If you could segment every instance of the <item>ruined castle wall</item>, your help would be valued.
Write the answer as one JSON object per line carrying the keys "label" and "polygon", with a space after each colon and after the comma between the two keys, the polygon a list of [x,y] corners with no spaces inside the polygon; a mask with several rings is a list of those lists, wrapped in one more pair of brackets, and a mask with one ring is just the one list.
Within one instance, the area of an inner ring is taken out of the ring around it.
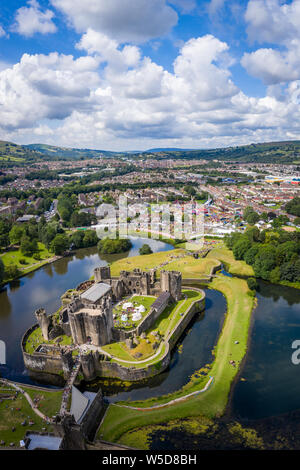
{"label": "ruined castle wall", "polygon": [[132,368],[125,367],[119,364],[107,361],[100,361],[98,368],[98,375],[102,377],[113,378],[118,378],[124,381],[128,381],[133,382],[142,380],[147,379],[156,375],[162,372],[169,366],[170,360],[170,350],[168,344],[163,358],[157,363],[153,365],[147,366],[143,368],[139,368],[131,367]]}
{"label": "ruined castle wall", "polygon": [[31,355],[23,351],[23,356],[25,367],[31,370],[40,372],[44,372],[52,374],[62,374],[62,363],[61,356],[50,356],[46,354],[42,353],[35,353]]}

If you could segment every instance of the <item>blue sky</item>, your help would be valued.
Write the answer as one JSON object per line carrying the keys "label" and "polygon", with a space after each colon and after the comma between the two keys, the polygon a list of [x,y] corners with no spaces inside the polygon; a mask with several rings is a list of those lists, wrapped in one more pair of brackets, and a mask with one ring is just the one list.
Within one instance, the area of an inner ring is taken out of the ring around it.
{"label": "blue sky", "polygon": [[117,150],[144,149],[154,147],[209,148],[265,141],[299,139],[300,47],[300,0],[285,1],[275,0],[109,0],[10,0],[0,4],[0,139],[24,143],[39,142],[65,146],[87,147]]}

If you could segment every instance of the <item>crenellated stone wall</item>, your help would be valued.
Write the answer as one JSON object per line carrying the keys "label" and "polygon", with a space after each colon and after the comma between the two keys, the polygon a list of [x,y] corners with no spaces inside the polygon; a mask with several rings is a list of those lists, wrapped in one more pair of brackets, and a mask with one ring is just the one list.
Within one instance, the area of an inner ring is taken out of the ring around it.
{"label": "crenellated stone wall", "polygon": [[[110,360],[106,357],[100,355],[98,351],[93,351],[88,354],[81,356],[81,369],[83,376],[86,381],[92,381],[98,377],[117,378],[126,381],[133,382],[143,380],[157,375],[166,369],[169,365],[171,356],[171,352],[179,338],[184,332],[195,315],[205,309],[205,293],[201,289],[185,287],[185,289],[190,289],[194,291],[202,292],[202,298],[193,302],[185,314],[170,333],[165,343],[165,350],[163,356],[155,363],[140,368],[127,366],[121,364]],[[36,352],[32,354],[25,353],[25,346],[28,336],[40,325],[35,325],[25,333],[22,342],[22,347],[25,366],[29,369],[35,371],[61,375],[63,369],[66,374],[67,357],[64,364],[61,355],[56,357],[41,353]],[[132,336],[132,332],[127,332],[123,331],[122,334],[126,333]],[[150,318],[151,324],[153,319]],[[146,320],[148,316],[143,319]],[[122,341],[125,339],[118,339]]]}

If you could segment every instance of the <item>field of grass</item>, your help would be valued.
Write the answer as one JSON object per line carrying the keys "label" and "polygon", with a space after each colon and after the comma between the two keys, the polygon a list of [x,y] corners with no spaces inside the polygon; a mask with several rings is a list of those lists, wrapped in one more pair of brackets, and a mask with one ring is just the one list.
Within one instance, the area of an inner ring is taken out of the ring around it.
{"label": "field of grass", "polygon": [[[32,354],[40,344],[54,344],[58,341],[56,337],[55,340],[47,341],[44,340],[41,329],[38,326],[31,334],[26,341],[25,350],[27,353]],[[72,338],[65,335],[60,337],[61,340],[59,344],[62,346],[71,345],[72,343]]]}
{"label": "field of grass", "polygon": [[[122,270],[132,271],[135,268],[139,268],[145,271],[147,271],[153,268],[157,268],[158,276],[160,270],[164,269],[167,270],[176,270],[182,273],[183,278],[189,278],[196,279],[206,275],[210,274],[212,268],[218,264],[217,259],[209,258],[196,259],[192,256],[187,254],[186,250],[180,249],[176,249],[171,251],[154,253],[149,255],[139,256],[122,259],[115,262],[111,265],[111,272],[112,276],[118,276]],[[175,257],[182,256],[179,258]]]}
{"label": "field of grass", "polygon": [[[44,427],[48,433],[53,431],[53,427],[49,425],[34,413],[26,399],[22,394],[19,394],[15,400],[3,400],[0,404],[0,441],[5,441],[5,446],[9,446],[13,442],[17,448],[19,445],[20,441],[24,438],[26,431],[34,431],[41,432]],[[62,397],[62,392],[45,392],[23,387],[23,388],[32,398],[39,397],[39,403],[38,407],[45,415],[50,417],[59,411]],[[29,420],[35,423],[31,426],[29,426]],[[22,422],[26,421],[26,425],[22,426]]]}
{"label": "field of grass", "polygon": [[234,275],[249,276],[253,276],[254,274],[253,268],[244,261],[239,261],[235,260],[232,251],[228,249],[225,245],[219,247],[213,248],[207,255],[206,259],[217,259],[226,265],[228,272]]}
{"label": "field of grass", "polygon": [[[220,291],[224,294],[227,300],[227,313],[222,332],[215,349],[215,357],[209,375],[214,377],[213,385],[204,393],[194,396],[182,402],[159,409],[152,410],[145,412],[115,405],[110,406],[99,431],[99,437],[112,441],[125,443],[124,439],[129,431],[146,426],[157,424],[166,423],[174,419],[180,419],[193,416],[204,416],[212,418],[222,415],[226,407],[231,384],[238,371],[240,363],[246,353],[251,314],[254,304],[254,297],[252,297],[244,280],[221,276],[213,280],[210,287]],[[164,397],[146,400],[138,403],[129,403],[133,406],[146,407],[165,402],[178,396],[178,392],[169,395],[168,400]],[[209,379],[202,377],[199,382],[193,381],[191,387],[185,386],[185,394],[201,388]],[[233,365],[230,361],[234,361]]]}
{"label": "field of grass", "polygon": [[[38,242],[38,244],[40,260],[37,260],[32,257],[23,255],[20,250],[10,251],[2,255],[0,255],[5,267],[12,265],[16,265],[22,275],[27,274],[41,267],[45,264],[47,264],[48,260],[52,258],[55,255],[49,251],[42,243]],[[20,260],[25,260],[25,264],[20,263]],[[6,282],[12,279],[5,279]]]}
{"label": "field of grass", "polygon": [[163,252],[159,252],[148,255],[138,256],[127,258],[123,258],[111,264],[111,276],[119,276],[121,270],[131,271],[135,268],[139,268],[145,271],[149,271],[149,270],[158,266],[165,262],[168,262],[172,260],[172,257],[177,256],[185,252],[184,250],[178,249]]}

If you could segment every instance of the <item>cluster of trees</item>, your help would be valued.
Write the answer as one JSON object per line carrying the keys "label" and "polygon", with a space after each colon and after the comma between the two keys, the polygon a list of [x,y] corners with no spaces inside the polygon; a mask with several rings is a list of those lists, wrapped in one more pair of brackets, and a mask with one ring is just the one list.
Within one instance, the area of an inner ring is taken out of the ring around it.
{"label": "cluster of trees", "polygon": [[263,220],[265,222],[270,222],[271,220],[273,228],[279,228],[283,225],[287,224],[289,222],[289,218],[285,215],[281,215],[277,216],[275,213],[271,212],[268,213],[266,212],[259,214],[256,212],[254,210],[251,206],[247,206],[249,207],[246,207],[243,214],[243,218],[248,224],[252,225],[256,224],[259,220]]}
{"label": "cluster of trees", "polygon": [[141,255],[145,255],[152,254],[153,252],[151,248],[148,244],[143,244],[143,245],[139,250],[139,254]]}
{"label": "cluster of trees", "polygon": [[113,239],[105,238],[101,240],[100,240],[98,244],[98,249],[99,253],[104,254],[112,254],[121,253],[129,251],[132,246],[131,240],[127,239]]}
{"label": "cluster of trees", "polygon": [[97,217],[93,214],[88,213],[84,212],[80,212],[74,211],[71,216],[70,221],[70,225],[73,227],[87,227],[97,223]]}
{"label": "cluster of trees", "polygon": [[58,211],[63,221],[64,226],[71,227],[87,227],[97,223],[96,215],[84,212],[79,212],[77,208],[77,196],[73,193],[70,198],[62,193],[58,198]]}
{"label": "cluster of trees", "polygon": [[71,246],[77,249],[79,248],[83,248],[90,247],[97,245],[98,241],[98,237],[96,232],[93,230],[88,230],[84,231],[78,230],[71,235],[70,240],[71,242]]}
{"label": "cluster of trees", "polygon": [[300,197],[295,197],[295,198],[287,203],[285,207],[286,212],[295,216],[300,217]]}
{"label": "cluster of trees", "polygon": [[243,260],[248,264],[252,266],[256,277],[275,283],[281,281],[300,282],[300,232],[286,232],[280,229],[268,230],[261,231],[256,227],[250,227],[243,234],[239,233],[234,233],[225,237],[225,242],[228,248],[232,249],[235,259],[239,260]]}

